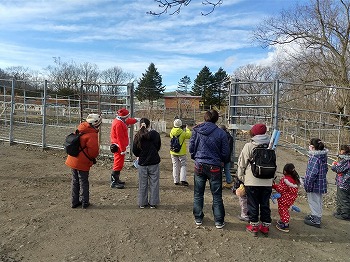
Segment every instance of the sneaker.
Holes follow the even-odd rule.
[[[233,185],[232,181],[231,183],[224,182],[223,184],[223,188],[230,189],[232,189]]]
[[[239,220],[246,222],[249,222],[249,218],[247,217],[243,217],[240,215],[237,216]]]
[[[124,181],[118,180],[117,183],[120,184],[124,185],[126,183]]]
[[[307,215],[307,217],[306,215],[304,219],[307,220],[311,220],[313,216],[311,215]]]
[[[78,203],[74,204],[72,204],[71,208],[76,208],[82,205],[82,202],[79,201]]]
[[[246,227],[246,231],[250,233],[255,237],[257,237],[257,236],[259,229],[257,225],[248,224]]]
[[[317,227],[315,228],[319,228],[321,227],[320,223],[316,223],[313,218],[309,219],[304,219],[304,223],[307,225]]]
[[[155,205],[149,205],[151,209],[156,209],[158,207]]]
[[[269,226],[267,226],[267,225],[263,223],[264,224],[260,224],[259,227],[259,231],[266,237],[268,236],[269,232]]]
[[[276,225],[276,228],[281,231],[285,232],[289,232],[289,224],[286,224],[280,221],[278,221]]]
[[[181,181],[181,185],[184,186],[189,186],[189,183],[186,181]]]
[[[147,207],[147,205],[142,205],[138,207],[141,209],[143,209]]]
[[[201,226],[202,224],[202,219],[195,219],[195,223],[197,226]]]
[[[180,183],[178,182],[173,183],[176,185],[180,185]]]
[[[86,203],[82,203],[82,207],[83,209],[87,209],[90,205],[90,203],[88,202]]]
[[[112,182],[110,186],[112,188],[123,189],[124,188],[124,184],[123,184]]]
[[[215,222],[215,226],[217,229],[221,229],[225,226],[225,222]]]

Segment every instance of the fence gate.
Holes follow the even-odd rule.
[[[269,131],[277,128],[277,121],[278,109],[277,105],[278,97],[276,97],[276,85],[278,88],[278,82],[241,82],[237,80],[232,82],[231,81],[229,97],[229,128],[234,139],[233,153],[231,157],[232,162],[236,163],[242,147],[243,142],[247,141],[247,137],[249,136],[248,132],[251,128],[251,126],[257,123],[263,123],[267,125]]]
[[[236,80],[231,82],[229,98],[229,127],[234,138],[234,150],[231,160],[236,163],[241,150],[243,146],[249,139],[248,131],[255,123],[263,123],[267,125],[270,135],[274,128],[281,131],[279,146],[289,147],[303,154],[307,153],[309,142],[311,138],[319,138],[322,140],[329,151],[329,162],[336,156],[341,144],[350,144],[350,114],[347,113],[350,102],[350,90],[346,87],[340,87],[311,84],[283,82],[278,80],[267,82],[246,81],[246,82]]]

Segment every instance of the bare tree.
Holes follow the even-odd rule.
[[[254,37],[265,46],[272,45],[283,45],[291,43],[297,44],[300,49],[300,53],[294,56],[300,69],[302,67],[304,72],[308,72],[309,81],[312,80],[317,80],[327,85],[335,85],[349,87],[350,54],[349,50],[350,32],[350,0],[311,0],[309,5],[297,5],[294,9],[287,11],[282,11],[279,17],[273,17],[265,20],[257,29],[254,33]],[[339,91],[338,108],[345,110],[350,101],[350,95],[348,90]],[[310,76],[317,78],[315,79],[310,79]]]
[[[79,76],[80,80],[84,80],[82,81],[87,84],[86,87],[86,91],[89,92],[97,92],[98,85],[97,87],[96,82],[98,81],[99,73],[98,67],[96,64],[92,64],[88,62],[85,62],[79,66],[78,73],[79,71]]]
[[[187,6],[190,4],[191,0],[154,0],[158,5],[158,7],[162,10],[158,12],[151,11],[147,12],[148,14],[155,15],[161,15],[165,13],[169,13],[170,15],[179,14],[182,8]],[[217,6],[221,5],[223,2],[223,0],[214,0],[216,1],[203,0],[202,3],[203,5],[207,5],[211,7],[209,11],[207,12],[201,12],[202,15],[207,15],[213,12]]]
[[[100,77],[103,82],[108,83],[120,85],[129,83],[135,78],[134,74],[130,73],[124,72],[122,68],[116,66],[105,70],[101,72]],[[118,94],[120,90],[121,89],[114,85],[115,86],[109,86],[105,91],[108,93],[114,94]]]
[[[62,62],[60,57],[54,57],[54,65],[46,68],[49,73],[49,79],[53,84],[52,88],[57,91],[63,95],[69,95],[79,92],[79,86],[78,81],[80,80],[79,69],[74,61],[68,62]]]

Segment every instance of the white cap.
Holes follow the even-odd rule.
[[[174,127],[181,127],[182,125],[182,121],[179,119],[175,119],[174,122]]]

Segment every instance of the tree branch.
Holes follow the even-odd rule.
[[[158,5],[158,7],[162,10],[159,12],[150,11],[146,13],[148,14],[158,16],[163,15],[161,14],[169,13],[170,15],[179,14],[182,8],[188,6],[191,2],[193,0],[154,0]],[[212,6],[210,11],[206,13],[202,12],[200,13],[204,16],[208,15],[214,11],[217,6],[222,4],[224,0],[215,0],[213,3],[209,0],[203,0],[202,3],[204,5],[208,5]]]

